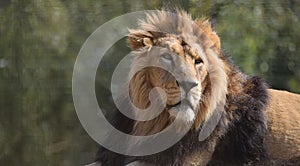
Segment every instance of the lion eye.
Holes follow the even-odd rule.
[[[197,65],[203,63],[203,60],[201,59],[196,59],[194,63]]]
[[[164,61],[168,63],[171,63],[172,61],[172,56],[170,54],[166,53],[164,54],[161,55],[161,56]]]

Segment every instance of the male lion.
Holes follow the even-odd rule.
[[[268,100],[268,95],[265,83],[258,77],[246,76],[233,64],[230,58],[221,51],[220,40],[207,20],[201,19],[194,21],[186,12],[178,10],[173,14],[163,10],[153,14],[149,14],[137,30],[130,30],[128,41],[135,57],[131,70],[132,78],[129,84],[129,92],[131,100],[135,106],[144,109],[150,106],[149,93],[155,87],[159,87],[165,91],[166,106],[162,113],[154,119],[146,121],[135,121],[128,118],[121,113],[117,112],[114,122],[115,127],[124,132],[134,135],[149,135],[158,133],[174,122],[174,118],[180,115],[180,123],[175,125],[179,129],[175,131],[180,133],[185,125],[192,124],[192,126],[184,137],[174,145],[166,150],[155,154],[138,157],[126,156],[112,152],[104,148],[100,148],[97,157],[97,162],[102,165],[124,165],[136,160],[140,164],[165,166],[170,165],[214,165],[221,161],[223,165],[236,165],[247,164],[254,165],[264,160],[267,156],[266,148],[264,142],[267,129],[267,122],[264,111]],[[199,134],[205,123],[209,121],[217,111],[222,113],[217,125],[212,132],[205,140],[199,141]],[[156,67],[147,67],[137,71],[138,66],[149,66],[150,63],[156,63],[163,64],[168,70]]]

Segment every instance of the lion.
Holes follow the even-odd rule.
[[[166,10],[161,10],[153,14],[148,14],[146,19],[141,22],[138,29],[131,29],[128,38],[128,42],[134,56],[130,74],[129,91],[130,99],[135,106],[145,110],[151,103],[149,96],[150,91],[155,87],[159,87],[165,92],[165,96],[158,96],[156,100],[164,100],[166,105],[160,115],[148,121],[137,121],[129,118],[117,111],[113,124],[119,130],[129,134],[141,136],[159,133],[174,122],[175,117],[179,116],[179,124],[175,125],[179,134],[185,126],[191,126],[188,132],[173,146],[161,152],[145,156],[127,156],[113,152],[101,147],[97,155],[97,163],[101,165],[125,165],[132,162],[137,161],[139,165],[170,165],[174,166],[185,165],[215,165],[221,161],[223,165],[255,165],[266,160],[268,156],[265,140],[267,132],[267,122],[265,111],[269,97],[266,83],[259,77],[246,75],[233,63],[230,57],[222,51],[219,36],[212,30],[211,23],[203,18],[194,20],[187,12],[180,10],[170,12]],[[222,113],[216,126],[206,139],[199,141],[199,133],[206,123],[213,118],[213,114],[218,111]],[[150,63],[158,63],[165,66],[168,70],[152,66],[140,69],[139,66],[149,66]],[[113,135],[107,139],[113,139]]]

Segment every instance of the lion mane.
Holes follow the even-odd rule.
[[[170,109],[180,103],[180,95],[171,96],[180,92],[181,85],[189,86],[191,93],[190,105],[193,111],[182,119],[182,126],[186,123],[193,123],[192,127],[182,139],[167,150],[152,155],[136,157],[123,155],[112,152],[104,148],[100,148],[97,155],[97,161],[103,165],[125,165],[130,162],[137,161],[151,165],[216,165],[219,160],[224,165],[254,164],[265,159],[267,155],[264,141],[267,129],[267,123],[264,111],[268,100],[267,86],[259,77],[245,75],[234,65],[229,56],[222,51],[219,37],[212,29],[209,21],[205,19],[199,19],[193,20],[191,16],[185,12],[180,10],[171,13],[165,10],[161,10],[147,16],[138,29],[131,29],[128,38],[128,43],[135,57],[132,66],[132,78],[129,83],[130,97],[135,106],[144,109],[150,105],[149,94],[152,88],[158,86],[167,91],[167,108],[157,117],[148,121],[133,121],[117,111],[114,121],[114,126],[123,132],[135,135],[150,135],[161,131],[173,122],[174,118]],[[148,67],[136,72],[139,66],[147,65],[149,61],[156,60],[164,49],[185,60],[184,65],[175,66],[176,69],[185,74],[179,82],[173,76],[162,70],[154,67]],[[204,141],[199,141],[198,137],[204,123],[211,118],[215,110],[223,113],[216,127]],[[155,46],[163,48],[157,52],[153,51]],[[165,58],[167,62],[170,57]]]

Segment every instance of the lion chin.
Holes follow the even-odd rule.
[[[183,100],[174,106],[171,107],[168,111],[170,115],[171,118],[176,118],[177,116],[179,120],[183,123],[183,122],[188,123],[193,123],[195,119],[195,112],[197,111],[193,110],[193,109],[189,101],[188,101],[184,99],[185,100]]]

